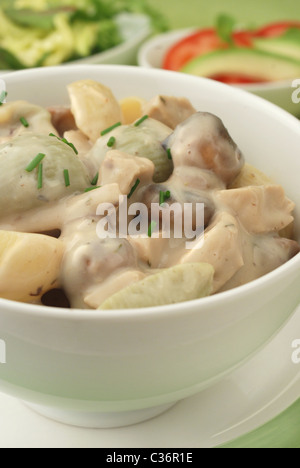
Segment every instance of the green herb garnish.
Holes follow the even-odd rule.
[[[66,144],[70,147],[72,148],[76,155],[78,155],[78,151],[74,145],[65,138],[61,138],[56,136],[55,134],[51,133],[50,132],[49,136],[57,138],[58,140]]]
[[[116,138],[112,136],[109,140],[107,144],[108,147],[112,148],[114,145],[116,141]]]
[[[0,95],[0,105],[1,107],[4,103],[5,98],[7,97],[7,93],[6,91],[2,91]]]
[[[70,186],[70,181],[69,170],[67,169],[66,168],[63,172],[64,176],[65,186],[68,187]]]
[[[109,133],[116,128],[122,125],[121,122],[117,122],[117,123],[106,129],[101,132],[101,136],[103,136]]]
[[[173,160],[172,159],[171,149],[169,148],[165,151],[167,151],[167,155],[169,160]]]
[[[43,164],[41,164],[43,163],[39,164],[38,169],[38,185],[37,187],[39,190],[42,189],[43,185]]]
[[[99,171],[95,176],[91,182],[92,187],[93,186],[96,186],[98,182],[99,176]]]
[[[20,121],[25,128],[28,128],[29,126],[29,124],[25,117],[21,117],[20,120]]]
[[[230,16],[225,14],[222,14],[218,16],[216,26],[216,30],[219,37],[224,41],[229,44],[233,45],[233,34],[236,24],[236,22],[234,18]]]
[[[144,116],[135,123],[134,126],[136,127],[140,126],[143,122],[149,118],[149,117],[150,116],[146,115]]]
[[[149,227],[148,232],[148,237],[150,237],[151,239],[154,229],[155,231],[155,229],[157,225],[158,224],[154,221],[152,221]]]
[[[140,183],[140,179],[137,179],[129,194],[128,195],[128,199],[130,199]]]
[[[90,187],[86,189],[85,190],[84,192],[86,193],[97,189],[102,187],[100,186],[93,186],[95,187]]]
[[[159,200],[159,202],[160,206],[164,204],[166,200],[170,199],[171,195],[171,192],[169,191],[163,192],[165,191],[160,191]]]
[[[39,153],[31,162],[26,168],[27,173],[28,172],[32,172],[41,162],[44,159],[46,155],[42,153]]]

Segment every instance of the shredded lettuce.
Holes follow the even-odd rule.
[[[51,66],[81,58],[110,49],[123,41],[116,17],[121,13],[125,12],[146,14],[152,19],[153,29],[160,31],[167,29],[164,19],[148,5],[147,0],[9,0],[2,0],[0,10],[0,69],[18,69],[39,66]]]

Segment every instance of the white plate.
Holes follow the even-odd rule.
[[[296,365],[292,361],[292,342],[300,336],[300,306],[288,323],[274,339],[255,357],[220,383],[205,391],[178,404],[170,410],[158,417],[138,425],[117,429],[92,430],[66,426],[44,418],[30,410],[22,403],[6,395],[0,394],[0,448],[7,448],[134,448],[189,448],[214,447],[228,442],[264,424],[275,417],[295,402],[300,397],[300,364]],[[280,428],[277,439],[280,441]]]

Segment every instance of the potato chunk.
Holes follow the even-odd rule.
[[[5,231],[0,231],[0,297],[3,298],[23,302],[34,302],[38,299],[46,292],[57,285],[61,263],[64,252],[64,245],[60,240],[47,236],[36,234],[28,234]]]
[[[82,80],[71,84],[68,86],[68,90],[71,102],[71,110],[77,126],[91,141],[96,142],[102,131],[118,122],[122,122],[122,113],[121,108],[110,89],[95,81],[91,80]]]

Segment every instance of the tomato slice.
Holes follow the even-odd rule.
[[[210,28],[208,29],[204,29],[186,37],[171,47],[165,57],[163,64],[163,68],[169,70],[178,71],[188,62],[192,59],[205,54],[217,50],[229,48],[229,44],[221,39],[214,28]],[[243,47],[252,47],[252,34],[246,31],[238,31],[233,34],[233,41],[236,46]]]
[[[210,78],[221,82],[227,84],[255,84],[264,82],[264,80],[260,79],[255,79],[251,77],[240,74],[217,74],[219,75],[214,75],[210,77]]]
[[[257,30],[254,34],[255,37],[267,38],[278,37],[282,35],[288,30],[292,28],[300,28],[300,22],[298,21],[280,21],[282,22],[278,22],[267,25]]]
[[[170,48],[164,60],[163,68],[170,70],[178,71],[189,61],[197,56],[214,51],[215,50],[224,47],[224,43],[217,35],[215,29],[211,28],[209,29],[205,29],[188,36],[183,39]]]

